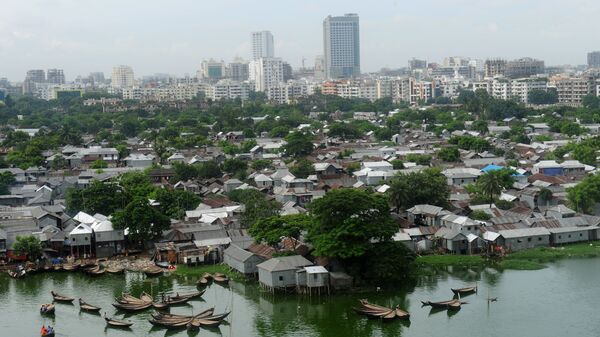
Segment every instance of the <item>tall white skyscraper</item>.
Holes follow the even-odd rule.
[[[256,60],[254,60],[250,63],[249,70],[250,80],[255,81],[255,90],[258,91],[263,92],[278,85],[283,82],[283,61],[279,58],[260,58]]]
[[[357,14],[346,14],[342,16],[335,17],[329,16],[323,22],[324,46],[324,53],[326,77],[330,79],[357,77],[360,75],[360,49],[359,26],[359,18]]]
[[[252,39],[253,61],[264,57],[273,58],[274,56],[274,40],[273,36],[270,31],[262,31],[258,32],[252,32]]]
[[[111,86],[115,88],[129,88],[133,87],[135,83],[134,78],[134,73],[131,67],[126,65],[121,65],[113,67],[111,82]]]

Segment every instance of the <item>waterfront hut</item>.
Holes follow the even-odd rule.
[[[293,256],[288,256],[273,258],[257,265],[259,279],[259,283],[272,291],[279,289],[296,288],[296,271],[303,267],[313,265],[310,261],[299,255],[291,255]]]
[[[298,292],[303,293],[308,293],[310,296],[314,290],[320,295],[321,290],[329,290],[329,272],[324,267],[320,266],[309,266],[303,268],[296,271],[296,280],[297,288]]]
[[[466,235],[457,230],[454,230],[446,227],[442,227],[434,234],[434,238],[441,241],[441,246],[448,251],[455,254],[467,254],[469,251],[469,241]]]
[[[94,222],[91,227],[94,232],[94,237],[96,257],[110,257],[116,254],[120,254],[125,247],[125,243],[124,230],[114,228],[112,222],[104,217],[104,220]],[[96,215],[97,218],[100,215]]]
[[[265,261],[263,257],[243,249],[235,244],[231,244],[224,252],[224,261],[227,265],[241,273],[247,275],[253,275],[258,273],[257,265]]]
[[[552,245],[557,245],[580,242],[585,242],[590,240],[590,235],[591,229],[596,227],[562,227],[558,228],[547,228],[550,233],[550,241]]]
[[[71,250],[71,255],[78,256],[86,256],[91,255],[92,251],[92,243],[93,231],[91,227],[83,223],[79,223],[73,230],[69,232],[67,237],[70,244]]]
[[[504,246],[507,250],[515,251],[533,248],[541,246],[549,246],[550,242],[550,234],[549,230],[543,227],[532,227],[534,228],[511,229],[497,231],[502,236],[498,238],[498,242]]]
[[[7,244],[6,246],[7,240],[7,234],[4,230],[0,229],[0,257],[4,257],[6,255],[7,249]]]

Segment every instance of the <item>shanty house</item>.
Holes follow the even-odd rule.
[[[585,242],[590,240],[590,229],[596,229],[596,227],[560,227],[558,228],[549,228],[548,230],[550,233],[550,241],[553,245],[557,245],[571,243],[581,242]]]
[[[258,273],[257,265],[265,261],[263,257],[245,250],[234,244],[231,244],[224,252],[224,262],[232,268],[243,274],[254,274]]]
[[[498,240],[504,247],[510,250],[515,251],[538,247],[539,246],[548,246],[550,242],[550,234],[549,230],[543,227],[532,227],[534,228],[511,229],[497,231],[501,236]]]
[[[294,255],[292,256],[288,256],[273,258],[257,265],[259,278],[259,281],[262,285],[272,289],[295,287],[296,285],[296,271],[301,268],[312,265],[310,261],[299,255]]]

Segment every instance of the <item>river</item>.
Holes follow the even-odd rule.
[[[17,281],[5,275],[0,276],[0,337],[38,336],[41,324],[51,324],[56,328],[57,336],[307,336],[352,336],[443,336],[447,337],[484,336],[541,336],[600,336],[600,328],[597,311],[600,300],[600,258],[562,260],[551,264],[545,269],[533,271],[496,270],[488,268],[481,270],[451,270],[421,279],[417,285],[407,290],[385,291],[356,294],[342,294],[309,298],[295,295],[275,295],[261,292],[256,284],[232,283],[226,288],[216,284],[211,285],[200,300],[170,309],[172,313],[189,314],[214,306],[216,313],[232,310],[227,322],[218,328],[198,332],[170,331],[155,328],[147,321],[152,310],[136,314],[117,312],[110,304],[124,291],[137,295],[142,291],[154,292],[173,290],[181,293],[195,291],[195,280],[182,277],[146,278],[142,273],[131,273],[93,278],[81,273],[50,273],[31,275]],[[71,305],[57,304],[55,318],[45,318],[39,314],[39,305],[51,301],[50,290],[78,298],[81,297],[89,303],[100,306],[111,316],[129,319],[135,323],[131,330],[118,330],[107,328],[101,316],[80,312],[77,304]],[[385,305],[399,304],[411,313],[410,323],[398,321],[383,323],[356,315],[351,309],[359,298],[367,298],[372,302]],[[429,307],[421,307],[420,300],[446,300],[452,298],[451,287],[462,287],[477,282],[479,292],[463,299],[469,303],[453,314],[445,311],[432,312]],[[488,304],[487,297],[498,297],[498,301]]]

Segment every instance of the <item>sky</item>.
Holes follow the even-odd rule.
[[[587,51],[600,50],[600,0],[433,0],[426,1],[386,0],[75,0],[0,0],[0,77],[6,77],[13,81],[22,81],[28,69],[63,68],[68,81],[97,70],[109,77],[113,65],[126,64],[132,66],[137,77],[159,73],[167,73],[175,75],[194,74],[203,60],[211,58],[228,61],[238,56],[249,60],[251,31],[270,30],[275,38],[275,54],[295,66],[300,66],[304,57],[307,66],[313,66],[315,56],[322,54],[322,21],[327,15],[360,14],[361,66],[363,72],[376,71],[383,67],[394,68],[406,66],[408,59],[415,57],[441,63],[446,56],[462,56],[482,59],[494,57],[508,58],[531,57],[545,59],[546,65],[585,64]]]

